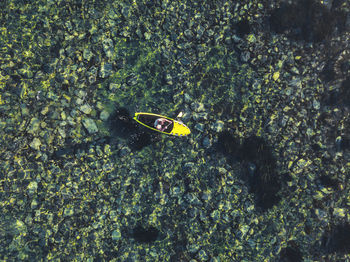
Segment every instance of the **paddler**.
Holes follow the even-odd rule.
[[[156,119],[154,123],[154,127],[158,130],[162,132],[169,126],[172,124],[172,121],[168,120],[164,118],[159,118],[157,119]]]

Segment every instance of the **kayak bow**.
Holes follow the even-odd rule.
[[[134,114],[136,115],[132,118],[140,124],[148,128],[161,133],[169,135],[180,136],[186,136],[190,134],[190,130],[186,125],[181,122],[168,117],[157,114],[141,112],[139,112]],[[157,119],[166,119],[168,123],[165,129],[162,131],[155,128],[154,124]]]

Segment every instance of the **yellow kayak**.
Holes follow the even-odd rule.
[[[190,130],[186,125],[181,122],[168,117],[156,114],[151,113],[139,112],[140,113],[135,113],[135,115],[133,119],[142,125],[148,128],[161,133],[169,135],[182,136],[186,136],[190,134]]]

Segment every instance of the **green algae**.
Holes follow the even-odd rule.
[[[337,163],[329,164],[326,148],[332,148],[323,134],[333,136],[334,126],[346,126],[348,122],[346,114],[334,125],[335,117],[327,116],[320,120],[320,110],[326,110],[319,98],[326,86],[314,84],[313,63],[307,60],[308,55],[278,36],[270,36],[259,32],[248,32],[239,40],[234,33],[242,19],[259,25],[263,8],[270,8],[257,1],[245,1],[241,3],[208,1],[200,2],[176,2],[164,1],[151,6],[145,1],[138,1],[131,4],[126,1],[84,1],[80,4],[70,1],[39,1],[28,4],[17,1],[7,1],[0,18],[4,23],[0,30],[1,54],[4,61],[0,69],[1,170],[4,176],[0,178],[1,206],[1,246],[5,251],[0,255],[3,260],[109,260],[182,261],[270,260],[277,257],[291,238],[297,242],[306,260],[318,259],[307,247],[321,241],[323,231],[332,223],[328,214],[332,214],[336,221],[347,219],[345,202],[335,192],[346,195],[348,189],[332,189],[318,188],[317,181],[321,168],[338,175],[342,185],[346,185],[346,175],[349,170],[345,151],[336,155]],[[278,153],[278,167],[290,175],[282,201],[265,213],[258,213],[253,197],[240,177],[245,170],[237,163],[230,163],[213,151],[218,133],[230,129],[240,140],[255,135],[266,138]],[[184,120],[194,132],[188,139],[161,137],[153,144],[138,151],[133,150],[121,139],[102,140],[112,134],[107,123],[117,107],[126,107],[132,112],[137,110],[173,114],[177,111],[184,111]],[[139,225],[160,230],[158,239],[147,244],[136,242],[129,233]],[[309,139],[319,145],[320,155],[310,152]],[[335,197],[332,209],[318,201]],[[311,224],[315,232],[308,232],[305,221]],[[342,110],[334,109],[329,114],[339,115]],[[312,208],[317,204],[319,208],[313,213]],[[312,122],[310,115],[319,120]]]

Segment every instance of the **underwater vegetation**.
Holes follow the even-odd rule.
[[[281,185],[280,176],[276,168],[276,160],[272,153],[272,149],[262,137],[252,136],[244,139],[242,143],[240,144],[238,139],[233,136],[230,132],[226,131],[219,134],[217,148],[231,161],[239,161],[245,169],[245,175],[241,178],[248,183],[248,187],[251,193],[255,194],[256,200],[256,205],[263,210],[267,210],[280,201],[280,197],[278,195]]]
[[[337,189],[339,186],[340,182],[336,179],[326,175],[323,175],[319,177],[320,182],[322,186],[326,187],[330,187],[334,189]]]
[[[251,26],[249,22],[250,21],[248,21],[244,19],[235,24],[237,25],[235,25],[237,34],[239,37],[243,37],[250,33],[251,31]]]
[[[283,2],[281,6],[272,11],[269,22],[272,30],[279,34],[284,33],[289,37],[293,39],[314,42],[319,42],[328,38],[335,32],[339,34],[345,31],[346,13],[334,10],[338,1],[334,1],[334,7],[330,9],[327,8],[316,1],[312,0],[299,0],[292,3]]]
[[[302,254],[299,249],[294,242],[295,241],[290,241],[287,247],[282,249],[280,253],[280,259],[277,261],[282,262],[302,262],[303,260]]]
[[[9,261],[254,261],[328,261],[348,260],[348,242],[342,232],[349,233],[348,189],[350,143],[349,98],[349,25],[349,0],[211,1],[126,0],[108,1],[34,1],[10,0],[1,2],[0,57],[4,60],[0,67],[0,170],[0,208],[2,215],[0,225],[0,260]],[[184,140],[166,138],[137,124],[132,118],[133,110],[168,113],[181,111],[194,133]]]
[[[348,77],[348,78],[341,82],[340,88],[332,90],[324,94],[322,100],[323,105],[328,106],[336,106],[345,107],[345,106],[350,108],[350,77]]]
[[[350,148],[350,138],[342,138],[340,142],[340,149],[343,150],[349,150]]]
[[[342,224],[336,225],[331,228],[330,232],[325,233],[322,240],[322,248],[325,248],[326,252],[329,253],[338,253],[345,254],[350,252],[350,224],[348,223],[344,223],[346,224]]]
[[[280,178],[277,170],[276,169],[276,160],[273,155],[271,147],[267,143],[263,138],[254,136],[244,139],[241,149],[242,159],[248,164],[249,168],[248,173],[250,178],[248,179],[251,190],[257,197],[257,205],[261,207],[264,210],[270,208],[280,200],[277,194],[281,187],[280,182]]]
[[[154,227],[150,226],[149,228],[145,228],[139,225],[133,229],[133,238],[137,241],[143,243],[148,243],[152,242],[156,240],[159,234],[159,230]]]
[[[232,134],[228,131],[224,131],[219,134],[218,139],[217,149],[221,152],[226,156],[227,156],[230,161],[237,159],[240,157],[239,152],[240,147],[240,143],[239,139],[235,138],[233,134]]]
[[[348,48],[340,47],[334,49],[330,49],[327,53],[328,58],[326,63],[323,68],[320,74],[321,79],[325,81],[327,83],[334,81],[343,81],[342,85],[346,86],[348,85],[347,80],[349,78],[350,70],[350,52]]]

